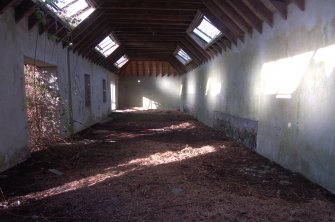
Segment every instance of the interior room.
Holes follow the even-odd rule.
[[[0,179],[0,221],[335,221],[335,99],[335,8],[335,0],[0,0]]]

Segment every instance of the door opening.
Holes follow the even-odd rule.
[[[111,93],[111,110],[116,110],[116,90],[115,83],[112,81],[110,85]]]
[[[55,66],[38,66],[25,63],[24,67],[25,79],[26,106],[27,108],[28,124],[29,146],[32,150],[38,150],[44,147],[46,143],[57,141],[61,138],[61,117],[65,116],[65,112],[61,105],[61,100],[59,92],[57,73],[57,70]]]

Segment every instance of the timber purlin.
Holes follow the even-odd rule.
[[[63,47],[68,47],[94,63],[100,65],[113,72],[122,75],[148,75],[152,76],[165,75],[181,75],[195,68],[236,45],[239,41],[243,42],[246,35],[252,35],[253,31],[262,32],[262,26],[264,22],[271,26],[273,25],[273,17],[276,13],[286,20],[288,4],[294,3],[303,11],[305,7],[305,0],[170,0],[89,0],[90,4],[96,7],[95,11],[75,28],[71,27],[41,2],[29,0],[1,0],[0,5],[0,15],[10,8],[14,9],[16,22],[20,22],[24,17],[28,17],[28,31],[38,24],[40,34],[47,33],[57,36],[57,43],[62,42]],[[193,32],[194,28],[198,26],[205,15],[217,29],[221,30],[221,34],[208,44],[199,39]],[[95,50],[95,46],[99,44],[104,38],[112,33],[120,46],[110,55],[105,57]],[[193,59],[188,63],[184,65],[175,57],[175,51],[180,47]],[[129,60],[120,70],[113,64],[123,55],[127,55]],[[45,24],[41,24],[34,13],[38,10],[44,11],[45,17]]]

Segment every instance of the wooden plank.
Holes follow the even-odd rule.
[[[2,14],[8,9],[11,7],[15,6],[18,3],[22,1],[23,0],[4,0],[0,1],[0,14]]]
[[[228,4],[236,10],[239,14],[242,17],[253,27],[260,33],[262,33],[262,20],[256,16],[254,12],[241,1],[231,0],[226,0],[227,5]]]
[[[78,39],[82,39],[83,37],[82,35],[88,32],[91,32],[93,28],[105,23],[106,19],[105,21],[104,11],[102,9],[98,8],[86,19],[79,24],[78,26],[73,29],[72,34],[73,40],[74,42],[78,40]]]
[[[305,0],[288,0],[298,6],[299,9],[303,11],[305,10]]]
[[[247,0],[241,0],[260,18],[260,19],[266,22],[269,26],[273,27],[273,15],[270,10],[266,7],[264,5],[261,1]]]
[[[33,14],[34,15],[30,15],[28,18],[28,30],[30,30],[36,25],[38,21],[35,15]]]
[[[225,12],[221,10],[215,2],[211,1],[206,1],[205,6],[212,12],[215,17],[219,19],[222,25],[223,24],[226,28],[226,29],[230,30],[236,37],[242,41],[243,39],[244,33],[242,29],[233,21],[231,19],[229,16],[227,16]],[[225,34],[225,33],[226,32],[222,33]]]
[[[214,2],[228,17],[238,25],[240,29],[244,31],[245,33],[252,34],[252,27],[243,17],[239,15],[237,11],[232,7],[224,0],[214,0]]]
[[[287,6],[288,6],[286,2],[282,1],[272,0],[261,0],[264,5],[270,10],[274,13],[278,13],[282,18],[286,20],[287,18],[288,11],[287,10]]]
[[[201,8],[202,13],[212,22],[214,26],[220,30],[230,41],[236,45],[237,43],[237,39],[240,37],[235,33],[234,33],[222,22],[220,18],[219,18],[214,14],[212,12],[208,7],[205,6]]]
[[[133,0],[128,0],[126,1],[112,1],[114,2],[106,1],[102,6],[103,8],[107,10],[112,9],[124,9],[128,10],[132,9],[143,10],[162,10],[162,9],[166,10],[187,11],[196,11],[199,7],[203,6],[201,2],[195,2],[197,1],[187,3],[178,1],[156,1],[152,2]]]
[[[16,23],[20,22],[23,18],[27,16],[31,16],[35,11],[36,7],[35,3],[29,0],[25,0],[27,1],[24,1],[16,7],[15,8],[15,19]]]
[[[191,49],[195,53],[199,54],[201,62],[202,61],[208,61],[206,60],[210,57],[209,56],[204,49],[191,38],[190,35],[186,34],[184,34],[183,36],[184,38],[179,42],[184,42],[182,43],[186,44],[184,43],[189,44],[189,45]]]
[[[74,42],[74,51],[78,51],[82,53],[85,51],[93,50],[97,44],[98,45],[107,35],[109,35],[111,31],[106,25],[106,28],[100,27],[99,26],[99,31],[95,31],[92,35],[92,33],[89,35],[84,39],[78,43],[79,42]]]

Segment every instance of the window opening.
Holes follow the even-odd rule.
[[[201,22],[193,31],[193,33],[194,33],[207,43],[209,43],[214,40],[217,36],[221,35],[221,32],[212,24],[208,18],[204,16]]]
[[[84,82],[85,86],[84,84],[85,90],[85,105],[86,107],[90,107],[91,103],[91,93],[90,78],[89,74],[85,74],[84,77]]]
[[[118,60],[115,62],[115,67],[116,65],[119,69],[120,68],[125,65],[128,61],[128,59],[126,55],[123,56]]]
[[[192,59],[191,58],[183,49],[179,49],[175,55],[178,60],[185,65],[189,63]]]
[[[118,48],[119,45],[116,42],[112,36],[113,35],[109,35],[96,46],[95,49],[100,52],[100,53],[106,57],[108,57],[114,50]]]
[[[107,88],[106,81],[104,78],[102,81],[102,87],[103,91],[102,89],[103,95],[103,103],[106,103],[107,99],[107,94],[106,93],[107,89],[105,88]]]
[[[62,132],[66,133],[66,128],[64,127],[66,120],[66,115],[63,101],[60,95],[57,72],[57,67],[46,64],[42,62],[37,62],[40,66],[32,65],[29,60],[25,58],[24,72],[25,74],[25,89],[26,107],[28,122],[29,148],[33,151],[44,148],[46,144],[60,141],[62,137]]]
[[[111,109],[114,110],[116,109],[116,86],[114,82],[111,82],[110,86],[111,88]]]
[[[42,2],[46,3],[47,6],[56,14],[61,18],[64,19],[70,23],[70,25],[74,26],[74,27],[78,25],[90,15],[95,9],[92,5],[88,0],[56,0],[52,1],[48,0],[39,0]]]

